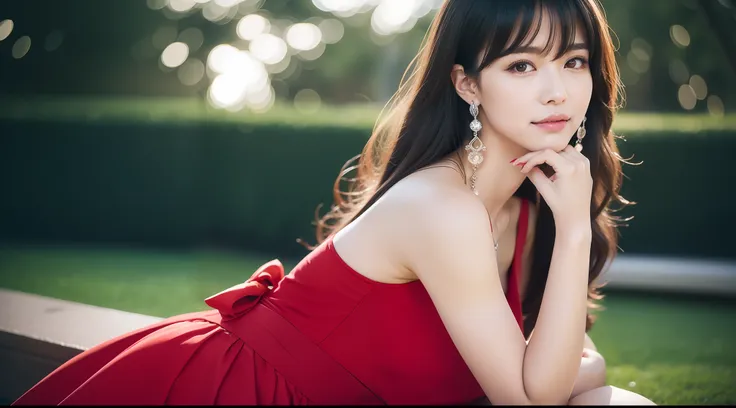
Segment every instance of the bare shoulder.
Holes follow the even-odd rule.
[[[406,261],[426,291],[456,348],[487,395],[509,396],[506,401],[525,401],[522,369],[526,343],[506,299],[500,279],[488,214],[482,203],[467,189],[457,183],[441,183],[443,173],[436,173],[429,184],[420,177],[408,178],[397,184],[394,193],[386,200],[392,200],[393,206],[402,216],[395,219],[406,231],[401,233],[412,238],[400,243]]]
[[[348,225],[335,236],[335,246],[346,262],[371,279],[384,282],[398,283],[421,279],[418,271],[433,271],[438,269],[430,267],[440,263],[451,264],[478,251],[485,252],[493,245],[490,230],[490,222],[485,207],[470,191],[452,180],[455,175],[444,173],[439,169],[429,169],[406,177],[393,186],[357,219]]]
[[[439,182],[435,179],[429,180],[428,174],[417,173],[397,183],[385,197],[386,201],[385,211],[392,214],[386,217],[392,220],[391,224],[396,232],[395,244],[401,247],[404,255],[402,261],[406,267],[414,271],[421,270],[421,262],[431,260],[438,256],[450,254],[460,256],[464,253],[472,253],[474,247],[487,248],[492,247],[493,239],[491,235],[489,217],[483,204],[468,190],[453,184]]]

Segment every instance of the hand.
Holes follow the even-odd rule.
[[[605,361],[601,354],[591,349],[584,348],[579,369],[570,398],[572,398],[584,392],[597,388],[605,386],[606,378],[606,368]]]
[[[520,171],[527,175],[551,209],[557,226],[562,227],[585,225],[590,226],[590,209],[593,183],[588,159],[569,145],[559,153],[550,149],[528,153],[516,159],[511,163],[521,167]],[[553,176],[548,178],[537,166],[544,163],[550,165],[555,172]]]

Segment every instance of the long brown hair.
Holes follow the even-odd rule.
[[[574,43],[577,24],[582,24],[587,37],[593,85],[593,92],[587,113],[585,145],[584,153],[590,161],[593,181],[593,195],[591,204],[592,240],[589,279],[589,310],[597,307],[593,301],[602,299],[595,280],[616,253],[618,237],[616,233],[618,219],[610,207],[614,199],[624,206],[631,204],[618,194],[623,176],[620,158],[611,127],[621,89],[609,28],[598,0],[447,0],[438,11],[416,56],[405,73],[397,92],[384,110],[361,154],[349,160],[341,170],[333,186],[334,204],[329,212],[317,220],[317,242],[322,242],[361,215],[395,184],[408,175],[459,151],[473,137],[467,125],[471,119],[466,104],[457,94],[449,78],[453,64],[462,64],[467,75],[477,78],[481,71],[495,60],[512,52],[534,38],[539,30],[542,12],[548,13],[553,23],[552,34],[545,51],[549,53],[556,38],[558,58]],[[538,203],[532,270],[523,306],[527,336],[535,326],[549,269],[555,236],[554,220],[550,209],[528,179],[514,194]],[[588,312],[586,331],[592,327],[595,316]],[[352,170],[358,170],[355,178],[345,178]],[[481,51],[485,55],[478,61]],[[351,165],[358,158],[358,165]]]

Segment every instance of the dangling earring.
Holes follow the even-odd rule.
[[[578,152],[582,152],[583,148],[582,144],[582,140],[585,136],[586,134],[585,123],[587,119],[585,116],[581,124],[577,131],[577,139],[575,144],[574,147]]]
[[[475,195],[479,195],[475,187],[476,181],[476,172],[478,167],[483,161],[483,157],[482,152],[486,150],[486,147],[478,137],[478,132],[482,127],[481,123],[477,118],[478,112],[478,107],[474,101],[471,104],[469,109],[473,119],[470,124],[470,128],[473,132],[474,136],[467,146],[464,148],[469,152],[468,157],[469,162],[473,165],[473,172],[471,176],[471,188]]]

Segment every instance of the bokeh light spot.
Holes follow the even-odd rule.
[[[29,51],[31,46],[31,38],[28,36],[23,36],[18,38],[14,44],[11,51],[12,57],[16,59],[20,59],[24,57]]]
[[[672,25],[670,28],[670,36],[673,43],[678,46],[683,48],[687,47],[690,43],[690,36],[687,30],[683,26],[679,25]]]
[[[162,26],[157,29],[154,33],[151,39],[153,45],[155,49],[159,50],[163,50],[170,44],[176,41],[178,30],[173,26]]]
[[[677,84],[683,84],[687,83],[690,76],[689,71],[686,65],[682,60],[678,59],[673,59],[669,65],[669,70],[670,78]]]
[[[244,40],[252,40],[264,33],[268,33],[271,25],[269,21],[263,16],[256,14],[249,14],[240,19],[236,27],[236,33],[238,37]]]
[[[166,67],[171,68],[175,68],[179,66],[185,62],[189,55],[189,47],[185,43],[179,42],[174,42],[167,47],[161,54],[161,61]]]
[[[276,64],[285,58],[288,50],[285,42],[280,38],[271,34],[261,34],[250,43],[249,50],[256,58],[267,64]]]
[[[325,19],[318,24],[319,29],[322,33],[322,41],[327,44],[334,44],[338,42],[343,38],[344,34],[344,25],[339,20],[335,19]]]
[[[322,39],[322,32],[316,25],[309,23],[298,23],[291,26],[287,29],[285,38],[289,46],[297,50],[304,51],[310,50],[319,45]]]
[[[693,89],[698,100],[703,100],[706,98],[708,91],[707,85],[705,81],[701,76],[697,75],[693,75],[690,79],[689,84]]]
[[[13,20],[7,19],[6,20],[0,21],[0,41],[5,40],[12,32],[14,27],[14,23]]]
[[[63,33],[59,30],[54,30],[48,34],[45,40],[44,46],[45,50],[51,52],[57,50],[61,45],[63,41],[64,37]]]
[[[180,81],[183,85],[190,86],[196,85],[203,79],[205,72],[205,66],[203,62],[198,59],[192,59],[188,60],[182,64],[179,68],[177,72],[177,76]]]
[[[707,100],[707,107],[710,114],[717,117],[723,117],[725,113],[725,109],[724,104],[721,98],[716,95],[710,95]]]
[[[320,110],[321,104],[321,97],[315,90],[311,89],[303,89],[298,91],[294,97],[294,103],[295,109],[302,113],[310,114],[315,113]]]
[[[696,106],[697,100],[695,92],[692,87],[688,84],[684,84],[679,87],[678,94],[678,101],[682,107],[687,110],[691,110]]]
[[[168,7],[173,11],[181,13],[186,12],[192,9],[196,4],[195,0],[168,0]]]
[[[204,40],[204,36],[202,32],[199,28],[194,27],[190,27],[180,32],[176,40],[186,44],[189,48],[190,53],[196,52],[203,44]]]

